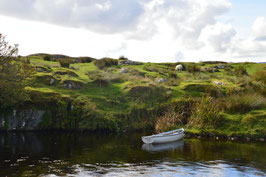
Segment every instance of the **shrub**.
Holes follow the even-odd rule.
[[[89,63],[95,60],[96,60],[96,59],[89,57],[81,57],[80,59],[82,64],[83,63]]]
[[[248,75],[248,74],[244,66],[240,66],[236,68],[234,72],[235,74],[239,76],[244,75]]]
[[[176,78],[174,79],[178,78],[176,73],[174,72],[168,72],[168,78]]]
[[[124,86],[124,89],[127,89],[127,95],[131,98],[138,101],[143,102],[158,102],[167,100],[170,96],[170,93],[168,89],[162,86],[157,86],[152,84],[146,85],[137,85],[133,84],[135,85],[128,85]]]
[[[103,72],[101,72],[97,70],[92,70],[94,71],[90,71],[85,74],[88,75],[89,79],[91,80],[95,80],[99,78],[103,78]]]
[[[50,55],[46,55],[43,57],[44,61],[51,61],[51,56]]]
[[[200,68],[195,64],[190,64],[186,66],[186,70],[191,73],[193,73],[200,72]]]
[[[109,81],[105,79],[99,78],[96,79],[92,82],[96,84],[100,87],[105,87],[109,86]]]
[[[170,107],[166,113],[166,114],[158,118],[155,124],[156,133],[157,132],[162,132],[171,130],[177,128],[178,125],[184,125],[184,119],[183,112],[176,112],[174,108],[175,107]]]
[[[205,125],[213,126],[216,127],[221,120],[222,117],[221,117],[220,113],[221,109],[219,105],[219,104],[216,103],[212,97],[206,96],[207,97],[202,97],[201,101],[197,103],[196,104],[190,118],[190,124],[194,125],[200,128],[201,128]]]
[[[251,110],[261,108],[265,106],[266,105],[266,101],[264,97],[255,93],[256,94],[237,94],[228,96],[224,101],[224,105],[223,105],[226,111],[236,113],[245,113],[251,111]]]
[[[126,57],[122,55],[122,56],[119,57],[119,60],[128,60],[128,58],[126,58]]]
[[[256,117],[250,114],[245,115],[242,119],[241,122],[241,123],[249,126],[250,125],[256,122]]]
[[[60,66],[62,67],[69,68],[69,67],[71,63],[71,59],[67,58],[68,59],[59,59]]]
[[[266,70],[261,70],[257,71],[254,75],[253,73],[252,79],[256,81],[262,82],[262,83],[266,84]]]
[[[105,58],[97,60],[94,62],[94,64],[98,69],[104,69],[105,67],[109,67],[113,65],[118,65],[118,60],[109,58]]]

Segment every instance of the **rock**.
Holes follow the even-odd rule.
[[[62,87],[69,89],[80,89],[83,85],[83,83],[79,81],[69,80],[65,80],[64,82],[63,80]]]
[[[208,70],[208,68],[204,67],[202,67],[199,69],[203,72],[209,71]]]
[[[264,138],[261,138],[258,140],[264,142],[265,141]]]
[[[50,80],[50,85],[52,85],[55,81],[54,77],[53,79],[52,77]]]
[[[24,110],[16,111],[18,110],[13,110],[13,113],[5,118],[0,116],[0,120],[1,124],[0,125],[0,129],[11,130],[33,130],[37,128],[38,128],[38,124],[43,120],[43,116],[45,112],[46,111],[31,109],[27,109],[29,110]],[[5,119],[9,120],[7,121],[9,122],[5,122]],[[8,123],[7,124],[7,125],[4,124]],[[8,127],[5,127],[6,126]]]
[[[37,66],[36,67],[36,71],[39,72],[47,72],[48,71],[45,67]]]
[[[215,67],[211,68],[213,67],[209,68],[209,72],[217,72],[218,71]]]
[[[167,81],[167,79],[165,78],[160,78],[156,80],[156,82],[161,83],[163,83]]]
[[[137,62],[136,62],[129,60],[124,60],[122,61],[121,61],[117,64],[120,65],[140,65],[143,63]]]
[[[245,139],[248,141],[252,140],[248,137]]]
[[[196,137],[199,139],[202,137],[200,136]]]
[[[218,65],[217,68],[220,69],[224,69],[225,67],[225,65]]]
[[[219,81],[213,81],[214,84],[219,85],[225,86],[226,84]]]
[[[129,69],[127,68],[121,68],[120,71],[120,73],[128,73],[129,71]]]

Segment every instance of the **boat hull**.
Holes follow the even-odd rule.
[[[165,133],[161,135],[160,134],[151,136],[146,136],[142,137],[142,141],[145,143],[152,144],[152,143],[156,144],[160,143],[164,143],[177,141],[183,138],[184,136],[184,131],[182,131],[182,132],[170,134],[165,134]]]

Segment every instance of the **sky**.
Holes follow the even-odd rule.
[[[136,61],[151,62],[207,61],[215,60],[231,62],[266,62],[266,0],[260,0],[139,0],[0,0],[0,33],[6,36],[6,40],[11,44],[19,44],[19,55],[26,55],[37,53],[63,54],[71,56],[89,56],[97,58],[108,57],[117,58],[122,55]]]

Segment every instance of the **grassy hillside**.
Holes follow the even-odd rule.
[[[32,106],[47,110],[46,118],[39,128],[56,128],[65,129],[79,128],[91,130],[101,129],[114,131],[145,129],[154,129],[161,131],[179,127],[185,127],[189,133],[219,135],[264,137],[266,133],[266,99],[265,79],[266,65],[254,63],[224,63],[214,62],[190,63],[182,63],[186,70],[181,72],[175,71],[176,63],[137,63],[123,64],[126,60],[105,59],[84,61],[73,58],[69,60],[69,67],[61,67],[58,57],[48,61],[44,59],[44,55],[34,55],[27,57],[30,63],[37,71],[27,81],[26,91],[30,96],[30,100],[24,103],[25,107]],[[211,71],[221,65],[215,72]]]

